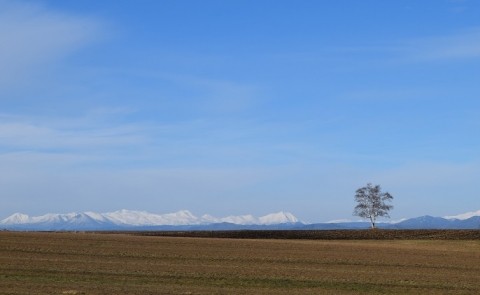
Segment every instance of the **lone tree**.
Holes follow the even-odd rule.
[[[379,184],[374,186],[369,182],[366,187],[358,188],[355,195],[355,200],[358,204],[355,207],[353,215],[361,217],[370,220],[372,229],[376,229],[376,221],[377,217],[390,217],[388,213],[394,206],[386,204],[386,202],[391,202],[394,197],[387,192],[381,192],[381,188]]]

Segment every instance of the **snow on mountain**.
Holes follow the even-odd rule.
[[[446,216],[443,218],[448,219],[452,219],[465,220],[471,218],[471,217],[480,216],[480,210],[476,211],[470,212],[468,212],[452,216]]]
[[[207,214],[199,217],[186,210],[165,214],[155,214],[143,211],[120,210],[115,212],[101,213],[92,212],[57,214],[47,214],[40,216],[30,216],[20,213],[16,213],[0,221],[0,228],[19,230],[104,230],[147,229],[158,228],[190,230],[195,229],[211,230],[240,229],[244,228],[253,229],[265,228],[284,229],[352,229],[369,228],[369,222],[364,222],[341,220],[335,220],[328,223],[308,224],[302,223],[293,214],[286,212],[278,212],[259,217],[248,215],[230,216],[218,218]],[[378,223],[379,228],[412,229],[480,229],[480,211],[469,212],[453,216],[440,217],[424,216],[409,219]]]
[[[259,219],[251,215],[229,216],[221,218],[217,218],[207,214],[208,215],[203,215],[201,218],[201,222],[202,224],[221,223],[228,223],[245,225],[260,224],[260,223]]]
[[[16,213],[12,215],[1,221],[0,220],[0,224],[23,224],[28,223],[30,222],[30,218],[28,215],[19,213]]]
[[[216,223],[229,223],[243,225],[270,225],[274,224],[295,223],[300,222],[293,214],[286,212],[279,212],[270,214],[257,218],[251,215],[230,216],[221,218],[216,218],[210,215],[203,215],[201,218],[201,224]]]
[[[266,215],[259,218],[260,224],[270,225],[273,224],[295,223],[299,222],[299,221],[295,216],[290,213],[281,211],[283,212],[280,212]]]
[[[62,229],[86,229],[147,226],[161,226],[200,225],[219,223],[230,223],[240,225],[265,225],[289,223],[295,223],[299,221],[292,213],[280,212],[271,214],[257,218],[251,215],[231,216],[220,218],[214,217],[210,215],[204,215],[201,217],[194,216],[189,210],[184,210],[173,213],[163,214],[155,214],[143,211],[123,210],[105,213],[86,212],[82,213],[52,214],[32,217],[20,213],[16,213],[5,219],[0,222],[0,226],[15,226],[23,228]]]
[[[132,211],[123,209],[119,211],[107,213],[103,213],[102,215],[114,224],[121,225],[143,226],[166,225],[182,225],[199,224],[199,219],[190,212],[186,210],[179,211],[175,213],[172,213],[160,215],[150,213],[143,211]]]
[[[84,214],[89,217],[93,220],[94,220],[98,222],[107,222],[108,220],[107,218],[100,213],[92,212],[85,212]]]

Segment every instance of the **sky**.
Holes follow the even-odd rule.
[[[89,211],[106,212],[125,209],[164,213],[186,209],[197,215],[208,214],[219,216],[250,214],[258,216],[284,210],[307,222],[320,222],[335,219],[352,218],[355,190],[369,183],[379,184],[394,197],[391,218],[396,219],[425,215],[444,216],[480,209],[479,193],[480,165],[480,2],[464,0],[347,1],[219,0],[110,1],[86,0],[39,1],[0,0],[0,219],[19,211],[30,215]]]

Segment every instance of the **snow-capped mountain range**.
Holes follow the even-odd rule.
[[[469,212],[457,215],[451,216],[446,216],[443,218],[447,219],[450,219],[465,220],[473,217],[480,216],[480,210],[477,211]]]
[[[86,212],[82,213],[50,214],[32,217],[21,213],[16,213],[8,217],[0,222],[0,228],[29,229],[54,230],[101,229],[112,229],[148,227],[173,226],[186,226],[205,225],[225,223],[236,225],[257,225],[292,224],[299,223],[299,221],[293,214],[286,212],[282,212],[274,213],[259,217],[255,217],[251,215],[231,216],[219,218],[209,215],[204,215],[200,217],[195,216],[189,210],[184,210],[173,213],[163,214],[155,214],[143,211],[124,210],[106,213]]]
[[[366,229],[371,225],[367,222],[354,222],[346,220],[339,220],[330,222],[310,224],[299,221],[293,214],[286,212],[274,213],[259,217],[249,215],[231,216],[218,218],[207,214],[199,217],[186,210],[165,214],[155,214],[143,211],[120,210],[115,212],[101,213],[90,212],[59,214],[48,214],[40,216],[30,216],[19,213],[14,214],[0,222],[0,229],[19,230],[153,230],[206,230],[273,229],[317,230],[326,229]],[[380,223],[376,224],[379,228],[392,229],[480,229],[480,210],[456,215],[441,217],[424,216],[408,219]]]

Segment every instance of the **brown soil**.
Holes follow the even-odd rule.
[[[309,240],[279,239],[232,239],[140,236],[129,234],[61,233],[38,233],[0,232],[0,294],[276,294],[480,294],[480,240]],[[338,232],[332,231],[328,237],[334,237]]]

